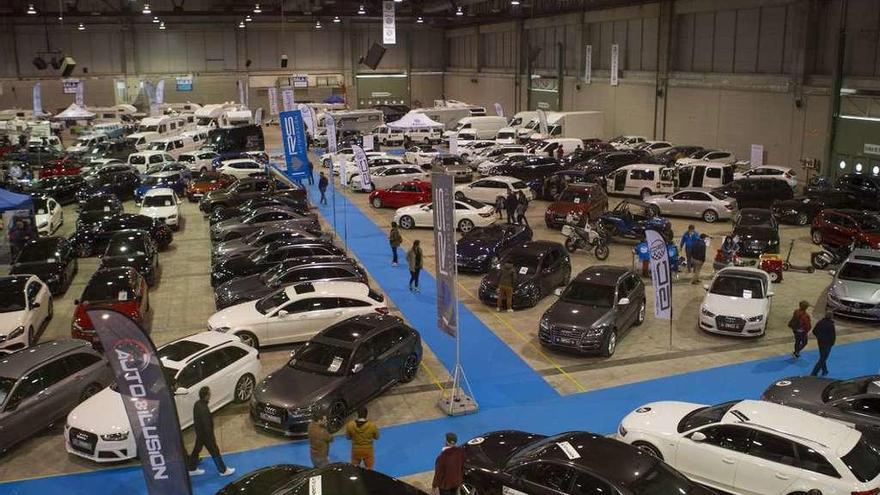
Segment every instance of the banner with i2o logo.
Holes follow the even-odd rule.
[[[307,142],[302,113],[298,110],[293,110],[280,113],[280,125],[288,176],[292,178],[300,178],[307,177],[309,173],[307,150],[306,151]]]
[[[661,234],[654,230],[645,230],[646,240],[650,253],[650,260],[649,264],[652,280],[652,285],[654,289],[655,309],[655,318],[668,320],[671,319],[672,302],[671,269],[669,262],[669,257],[667,251],[667,243]]]

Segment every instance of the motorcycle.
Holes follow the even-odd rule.
[[[564,245],[569,253],[573,253],[579,249],[592,249],[593,253],[598,260],[605,260],[609,255],[608,243],[605,234],[586,222],[583,228],[578,225],[579,221],[573,220],[564,224],[562,228],[562,233],[566,238]]]
[[[820,251],[811,253],[811,265],[818,270],[822,270],[832,265],[838,265],[844,261],[850,254],[854,248],[854,243],[848,245],[835,247],[826,244],[822,244],[823,251]]]

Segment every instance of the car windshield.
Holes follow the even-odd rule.
[[[500,225],[492,225],[484,228],[476,228],[462,236],[470,239],[491,240],[497,240],[501,238],[505,230]]]
[[[6,399],[9,395],[17,380],[5,377],[0,377],[0,405],[4,404]]]
[[[35,211],[36,215],[43,215],[48,213],[47,199],[43,197],[33,197],[33,204]]]
[[[752,276],[726,275],[723,274],[716,277],[710,289],[710,293],[723,296],[728,296],[746,299],[762,299],[764,296],[763,284],[761,280]]]
[[[523,275],[531,273],[534,274],[537,270],[539,260],[534,256],[524,254],[508,253],[504,257],[500,264],[511,263],[514,267],[516,272]]]
[[[26,309],[26,304],[24,294],[24,282],[17,278],[0,283],[0,313],[4,313],[20,311]]]
[[[870,232],[876,232],[880,231],[880,219],[878,216],[871,214],[866,214],[864,215],[857,215],[855,218],[859,226],[863,231]]]
[[[562,301],[596,307],[609,308],[613,306],[615,290],[613,286],[596,284],[589,282],[582,282],[574,281],[565,290],[561,296]]]
[[[834,401],[857,395],[861,395],[867,393],[868,385],[873,381],[880,381],[880,375],[873,377],[861,378],[857,379],[836,381],[827,386],[822,393],[822,398],[824,402]]]
[[[149,176],[144,179],[143,183],[148,186],[161,185],[173,182],[172,176]]]
[[[534,453],[538,452],[562,439],[566,438],[570,433],[562,433],[557,435],[545,438],[526,445],[513,453],[505,464],[515,464],[518,459],[524,459],[529,457]]]
[[[846,465],[857,479],[863,483],[873,481],[880,473],[880,448],[872,443],[868,443],[864,436],[857,443],[851,451],[841,458]]]
[[[178,157],[178,161],[185,163],[193,163],[197,160],[194,156],[190,155],[182,155]]]
[[[206,344],[189,340],[182,340],[168,344],[158,350],[158,358],[177,362],[182,361],[186,358],[208,347]]]
[[[173,206],[175,203],[173,196],[167,195],[151,195],[147,196],[143,199],[142,206],[149,207],[166,207]]]
[[[129,158],[129,163],[132,164],[137,165],[141,165],[146,163],[146,157],[143,155],[131,155]]]
[[[724,200],[728,199],[728,196],[719,191],[718,191],[712,190],[714,191],[709,191],[709,194],[715,198],[720,200]]]
[[[112,238],[108,245],[106,252],[106,256],[123,256],[144,255],[145,253],[142,240],[137,236],[130,236],[126,235]]]
[[[288,302],[289,299],[286,293],[286,290],[282,289],[260,299],[256,302],[256,310],[262,314],[266,314],[272,310]]]
[[[587,202],[591,196],[588,193],[566,190],[560,196],[558,200],[562,202],[567,202],[576,203]]]
[[[271,244],[267,244],[247,255],[247,258],[251,261],[255,263],[259,263],[270,254],[270,249],[278,247]]]
[[[685,495],[691,492],[693,485],[684,477],[680,474],[674,471],[662,462],[658,461],[640,477],[628,485],[629,489],[636,495],[655,495],[666,494]]]
[[[838,273],[838,279],[843,280],[869,283],[880,284],[880,266],[852,261],[844,264]]]
[[[50,242],[39,242],[26,245],[26,248],[21,250],[16,262],[17,263],[46,262],[53,262],[60,261],[60,253],[55,251],[56,245]]]
[[[763,211],[747,211],[741,212],[737,225],[740,226],[753,226],[770,225],[772,222],[772,214],[769,210]]]
[[[680,433],[710,424],[719,422],[731,407],[741,401],[731,401],[714,406],[710,406],[699,408],[685,415],[679,423],[676,430]]]
[[[244,237],[244,243],[248,245],[253,245],[265,232],[262,230],[258,230]]]
[[[127,283],[128,275],[120,275],[118,280],[112,280],[107,277],[103,277],[97,280],[92,280],[86,287],[82,296],[82,300],[91,302],[104,301],[129,301],[134,299],[134,295]]]
[[[324,343],[312,341],[307,343],[296,351],[289,362],[289,366],[295,369],[305,371],[336,376],[345,374],[350,366],[349,363],[351,356],[351,349]]]

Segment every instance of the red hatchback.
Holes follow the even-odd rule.
[[[71,332],[72,337],[90,342],[94,348],[100,350],[101,346],[100,340],[86,311],[89,306],[99,306],[114,309],[129,316],[143,327],[144,319],[149,309],[149,298],[147,282],[132,266],[100,269],[94,273],[85,288],[80,299],[76,300]]]
[[[430,202],[432,199],[431,182],[418,180],[400,183],[390,188],[372,191],[369,197],[370,203],[374,208],[397,208],[422,203]]]
[[[197,202],[207,193],[212,191],[226,188],[236,181],[235,177],[217,172],[210,171],[203,173],[192,181],[186,189],[186,196],[190,202]]]
[[[81,172],[81,163],[67,155],[60,159],[48,162],[40,171],[39,174],[40,178],[59,176],[76,175]]]
[[[835,247],[847,246],[854,242],[857,247],[868,247],[876,249],[880,248],[880,216],[875,213],[861,210],[845,209],[826,209],[819,212],[814,218],[811,229],[811,240],[817,244],[825,244]]]

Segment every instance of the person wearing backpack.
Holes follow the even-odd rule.
[[[806,300],[799,301],[799,307],[794,312],[788,324],[789,328],[793,331],[794,337],[794,349],[792,356],[796,359],[800,357],[800,352],[807,346],[809,332],[812,326],[810,316],[807,311],[809,304]]]

